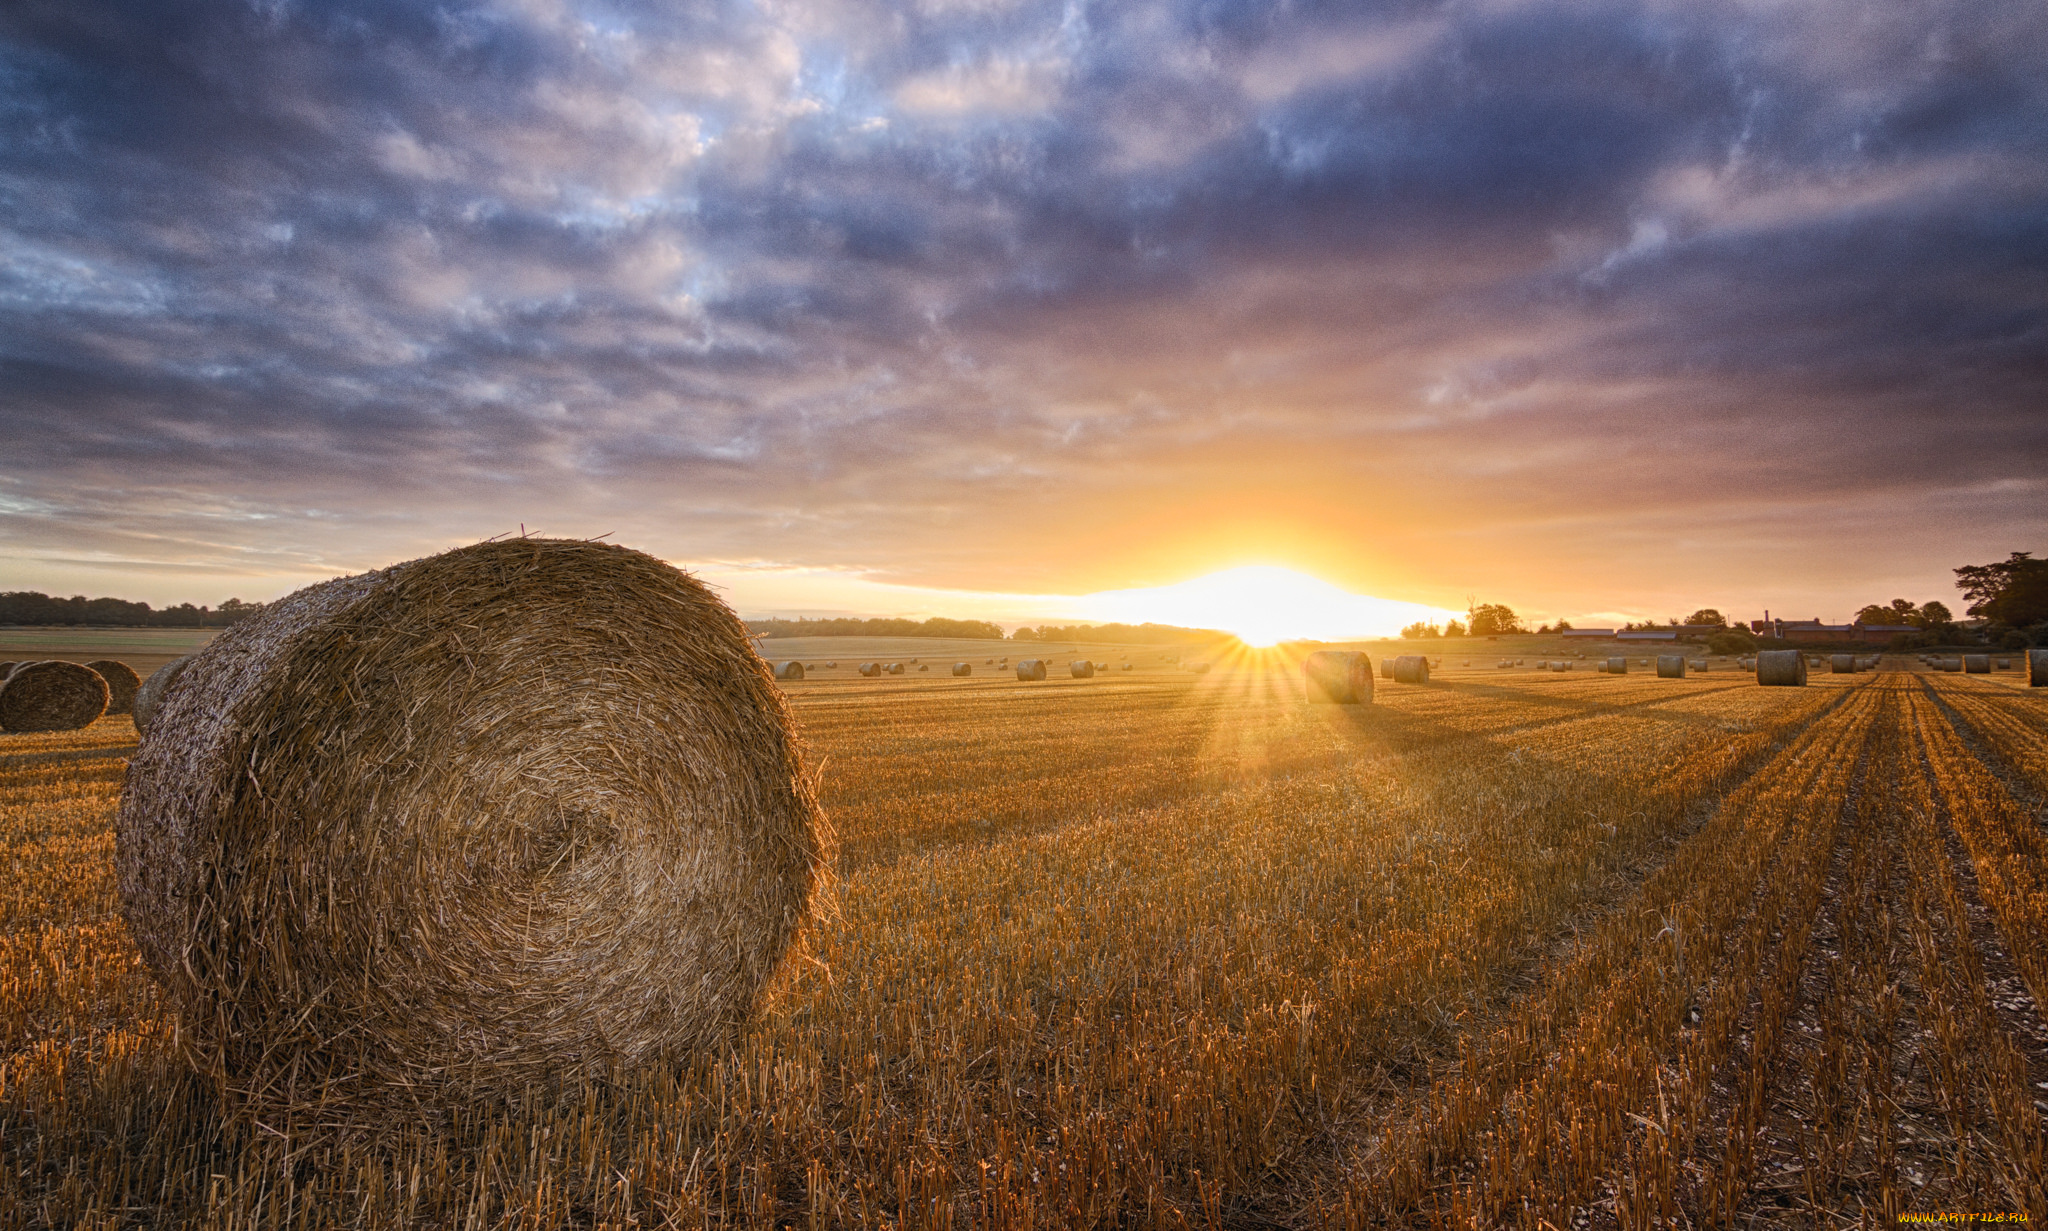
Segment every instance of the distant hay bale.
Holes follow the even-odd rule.
[[[1206,662],[1197,662],[1188,665],[1188,670],[1193,673],[1198,674],[1205,674],[1209,672],[1210,668],[1210,664]]]
[[[1799,651],[1785,650],[1759,651],[1755,658],[1757,684],[1768,686],[1804,686],[1807,681],[1807,661]]]
[[[1040,659],[1021,659],[1016,665],[1015,670],[1016,678],[1020,681],[1044,681],[1047,677],[1046,664]]]
[[[1428,684],[1430,675],[1430,666],[1426,657],[1421,655],[1401,655],[1395,657],[1393,677],[1396,681],[1406,684]]]
[[[2026,651],[2025,659],[2028,675],[2028,683],[2030,687],[2041,687],[2048,686],[2048,648],[2031,648]]]
[[[1997,660],[1996,664],[1997,670],[2007,670],[2011,669],[2011,659],[2002,658]]]
[[[905,673],[905,666],[901,663],[891,663],[886,665],[885,670],[887,674],[900,675]]]
[[[827,669],[837,669],[837,664],[836,660],[831,660],[824,664]]]
[[[774,678],[780,681],[802,681],[805,677],[806,671],[803,663],[796,661],[785,661],[774,665],[773,672]]]
[[[155,713],[160,706],[167,691],[180,676],[190,660],[190,655],[175,659],[159,668],[139,686],[133,705],[133,719],[138,735],[146,733]]]
[[[1373,664],[1365,653],[1354,651],[1319,650],[1308,654],[1303,664],[1308,697],[1311,702],[1341,704],[1371,704],[1374,696]]]
[[[857,668],[857,673],[861,676],[867,678],[878,677],[883,674],[882,664],[875,662],[862,662]]]
[[[1946,672],[1960,672],[1964,669],[1961,657],[1952,658],[1946,658],[1942,661],[1940,669]]]
[[[80,729],[99,719],[108,707],[109,687],[100,674],[81,664],[59,661],[32,661],[18,664],[0,684],[0,731],[12,733],[52,732]]]
[[[1134,669],[1131,662],[1126,661],[1121,663],[1119,669],[1123,671],[1130,671]]]
[[[1394,675],[1394,667],[1396,656],[1392,655],[1384,655],[1380,663],[1380,678],[1392,679]]]
[[[1976,674],[1986,674],[1991,672],[1991,661],[1988,655],[1975,654],[1963,656],[1964,669],[1967,673]]]
[[[1656,674],[1658,678],[1685,678],[1687,671],[1687,660],[1681,655],[1658,655],[1656,663]]]
[[[1852,655],[1844,654],[1834,654],[1830,658],[1831,673],[1838,674],[1854,674],[1857,669],[1856,659]]]
[[[1553,672],[1569,672],[1572,668],[1572,663],[1562,660],[1557,660],[1550,665]]]
[[[1628,670],[1628,663],[1626,657],[1616,656],[1607,658],[1605,665],[1606,673],[1615,674],[1626,674]]]
[[[116,867],[125,916],[143,958],[176,1009],[187,1057],[279,1131],[377,1126],[396,1116],[429,1118],[561,1082],[672,1063],[733,1038],[811,917],[830,843],[784,700],[736,616],[703,584],[649,555],[595,543],[525,538],[485,543],[309,587],[228,628],[191,658],[162,699],[129,766],[117,824]]]
[[[929,664],[920,664],[917,669],[921,672],[929,672]]]
[[[1080,679],[1091,678],[1096,674],[1096,666],[1092,661],[1079,660],[1070,662],[1070,673],[1073,678]]]
[[[966,662],[957,662],[952,666],[951,674],[955,677],[964,677],[971,676],[972,672],[972,666]]]

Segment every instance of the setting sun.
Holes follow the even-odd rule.
[[[1267,646],[1291,639],[1337,640],[1388,635],[1415,621],[1440,622],[1463,614],[1429,606],[1351,593],[1319,578],[1288,568],[1266,564],[1233,568],[1164,587],[1108,591],[1087,596],[1090,618],[1132,623],[1148,622],[1219,629],[1233,633],[1251,646]]]

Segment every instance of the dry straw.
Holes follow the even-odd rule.
[[[132,714],[135,697],[141,681],[139,675],[125,663],[117,660],[94,660],[84,664],[105,679],[109,689],[109,700],[106,713],[110,715]]]
[[[1755,657],[1757,684],[1768,686],[1804,686],[1807,681],[1807,665],[1805,657],[1799,651],[1785,650],[1759,651]]]
[[[1687,670],[1687,661],[1683,655],[1658,655],[1656,662],[1656,674],[1658,678],[1671,678],[1680,679],[1685,678]]]
[[[1015,669],[1016,678],[1021,681],[1043,681],[1048,677],[1045,663],[1038,659],[1025,659],[1018,662]]]
[[[0,732],[21,733],[75,730],[91,724],[107,711],[110,688],[100,674],[81,664],[59,661],[38,661],[18,664],[0,684]]]
[[[180,676],[190,660],[190,655],[175,659],[159,668],[138,687],[133,706],[133,720],[139,735],[146,732],[167,691]]]
[[[1320,650],[1309,653],[1304,661],[1303,666],[1308,698],[1311,702],[1343,704],[1371,704],[1374,696],[1373,668],[1369,658],[1364,652]]]
[[[579,541],[522,539],[482,544],[301,590],[228,629],[193,657],[161,699],[129,769],[118,822],[116,862],[124,910],[144,960],[169,993],[192,1061],[281,1132],[378,1123],[393,1113],[426,1115],[531,1088],[665,1061],[732,1037],[810,918],[828,860],[828,837],[782,696],[735,615],[703,585],[650,555]]]

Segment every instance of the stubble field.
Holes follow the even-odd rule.
[[[228,1117],[176,1061],[174,1031],[136,957],[113,893],[111,825],[133,728],[124,717],[72,735],[0,736],[0,1216],[33,1226],[1214,1226],[1885,1226],[1905,1212],[2006,1211],[2047,1219],[2048,993],[2048,697],[2016,679],[1889,670],[1766,690],[1736,672],[1674,679],[1453,669],[1428,687],[1382,682],[1374,707],[1309,706],[1289,663],[1246,661],[1194,676],[1137,647],[1131,674],[1022,685],[981,665],[1015,642],[975,655],[976,677],[856,679],[843,669],[788,689],[838,835],[838,884],[810,949],[739,1046],[685,1070],[548,1094],[492,1117],[372,1140],[328,1141]]]

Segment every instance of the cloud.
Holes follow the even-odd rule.
[[[1458,608],[1472,585],[1516,585],[1554,612],[1613,605],[1547,578],[1589,576],[1619,554],[1636,583],[1671,566],[1626,527],[1652,522],[1746,535],[1790,494],[1868,511],[1861,531],[1915,545],[1921,571],[2029,545],[2045,520],[1996,496],[2048,464],[2048,184],[2048,15],[2024,3],[1757,8],[1723,4],[1394,5],[1370,15],[1256,5],[825,2],[785,5],[186,3],[21,3],[0,17],[0,576],[27,586],[58,560],[161,561],[169,571],[359,567],[531,523],[620,536],[678,559],[840,570],[937,590],[1069,594],[1166,582],[1278,552],[1347,586]],[[1839,523],[1805,516],[1775,526],[1806,551],[1837,542]]]

